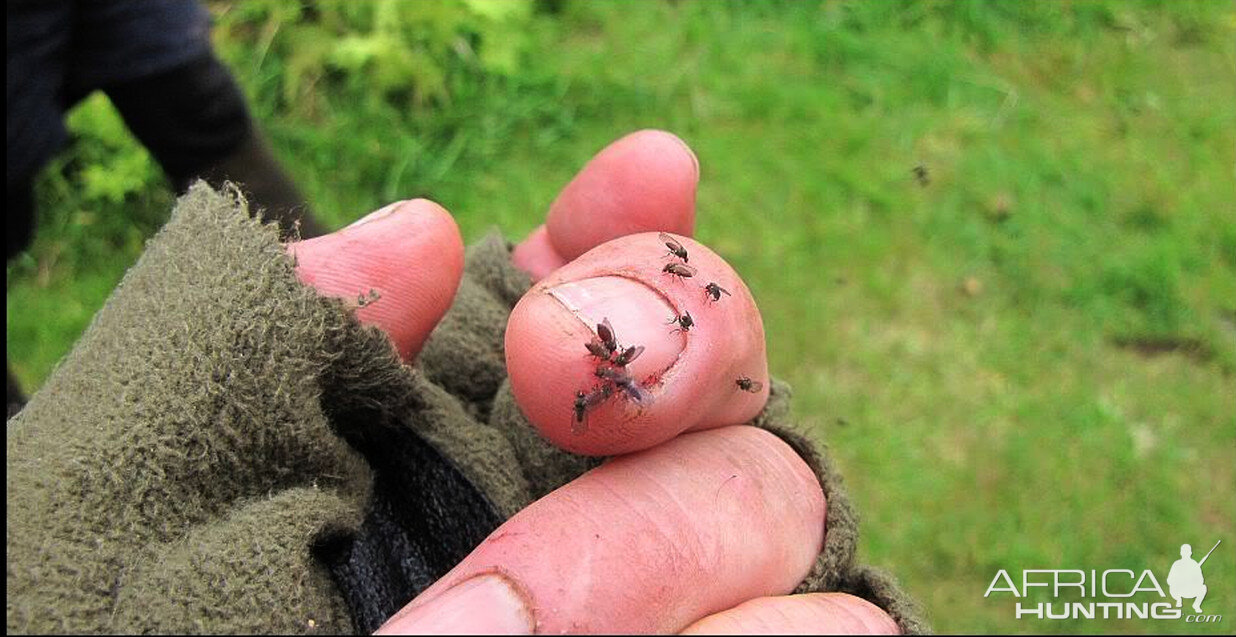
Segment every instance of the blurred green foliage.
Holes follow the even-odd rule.
[[[215,35],[221,55],[231,59],[244,58],[261,67],[267,59],[278,62],[275,76],[280,87],[278,111],[309,118],[321,105],[318,99],[328,91],[342,91],[361,100],[389,100],[398,106],[448,107],[453,94],[482,75],[510,73],[517,69],[517,57],[526,44],[525,32],[533,9],[532,0],[455,0],[432,2],[326,0],[306,5],[277,0],[258,0],[240,3],[215,2],[218,16]]]
[[[1165,573],[1181,543],[1236,545],[1236,411],[1229,396],[1236,365],[1236,7],[1227,1],[861,2],[283,2],[214,0],[216,47],[249,95],[252,110],[321,218],[337,228],[391,200],[427,195],[452,211],[469,241],[495,224],[514,239],[536,227],[556,193],[592,154],[620,135],[646,126],[671,130],[690,142],[702,164],[697,235],[735,265],[761,303],[773,372],[793,383],[797,416],[830,442],[864,517],[863,558],[894,570],[924,602],[940,631],[1229,632],[1236,615],[1236,563],[1228,555],[1207,563],[1208,611],[1227,615],[1217,626],[1131,621],[1016,621],[1009,605],[981,597],[997,568],[1123,568]],[[70,115],[76,142],[39,181],[40,227],[32,251],[8,267],[8,344],[14,367],[28,386],[37,386],[75,339],[168,210],[170,197],[143,150],[123,134],[105,99],[94,96]],[[920,186],[911,170],[925,166],[930,182]]]

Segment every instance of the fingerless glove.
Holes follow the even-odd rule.
[[[178,203],[172,216],[43,387],[7,426],[7,628],[10,632],[369,633],[465,556],[506,518],[600,462],[559,450],[541,438],[520,413],[506,380],[503,339],[507,316],[531,281],[510,263],[511,246],[493,233],[468,249],[464,277],[453,305],[412,366],[403,365],[385,334],[354,319],[354,300],[327,299],[299,282],[275,227],[253,221],[235,190],[216,191],[199,182]],[[827,531],[822,553],[796,592],[847,591],[885,608],[907,634],[929,630],[913,602],[885,573],[856,564],[857,519],[823,447],[789,420],[789,387],[774,380],[768,405],[752,423],[782,437],[818,475],[827,499]]]

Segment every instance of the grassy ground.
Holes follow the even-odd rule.
[[[1010,601],[982,598],[998,568],[1152,569],[1162,582],[1181,544],[1223,544],[1206,565],[1208,612],[1226,615],[1221,623],[1200,629],[1231,634],[1236,617],[1236,415],[1230,395],[1236,365],[1236,11],[1230,1],[1150,4],[1115,2],[1038,2],[553,4],[519,24],[523,56],[493,72],[448,76],[443,99],[363,95],[365,83],[305,75],[278,15],[238,16],[236,5],[215,4],[227,29],[217,36],[275,146],[322,216],[336,227],[394,198],[428,195],[454,212],[468,240],[495,224],[517,238],[536,226],[555,193],[590,155],[621,134],[643,127],[666,128],[687,139],[702,160],[698,234],[735,265],[762,304],[773,371],[794,384],[797,414],[830,441],[864,519],[863,559],[894,570],[925,605],[939,631],[1144,632],[1200,630],[1180,622],[1013,620]],[[69,154],[39,184],[44,221],[32,253],[8,268],[7,346],[14,366],[27,386],[36,387],[68,348],[159,222],[171,196],[141,168],[144,157],[114,133],[106,104],[92,102],[76,116],[91,148],[118,148],[134,186],[109,195],[107,174],[83,177],[84,166],[110,165],[108,156]],[[930,173],[924,186],[911,173],[918,164]]]

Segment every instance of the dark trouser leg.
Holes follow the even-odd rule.
[[[183,192],[194,179],[202,178],[216,186],[227,180],[238,183],[255,211],[260,211],[264,219],[277,221],[287,236],[299,220],[300,235],[307,237],[320,235],[325,231],[312,216],[302,196],[265,145],[249,114],[243,96],[229,72],[213,55],[207,55],[168,71],[144,78],[103,87],[132,131],[164,168],[177,190]]]
[[[10,418],[20,411],[24,406],[26,399],[10,367],[6,365],[7,379],[6,402],[6,420]]]
[[[32,238],[34,224],[32,198],[32,179],[28,177],[24,179],[19,178],[8,182],[6,190],[6,262],[10,261],[18,254],[27,248]]]
[[[33,224],[32,185],[30,179],[17,179],[7,184],[6,193],[7,214],[6,229],[6,262],[11,260],[28,246],[32,236]],[[25,405],[26,398],[16,379],[6,357],[7,388],[6,392],[7,418],[11,417]]]

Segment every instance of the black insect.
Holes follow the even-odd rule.
[[[751,393],[758,393],[765,387],[761,381],[753,380],[746,376],[740,376],[736,381],[736,385],[742,390]]]
[[[633,382],[633,377],[625,371],[614,367],[602,364],[598,366],[594,371],[595,376],[605,381],[608,381],[616,384],[628,382]]]
[[[920,186],[925,187],[931,183],[930,175],[926,166],[922,164],[918,164],[912,170],[912,172]]]
[[[587,396],[582,390],[577,390],[574,402],[574,422],[572,426],[573,433],[581,433],[585,427],[583,423],[586,414],[586,410],[588,405]]]
[[[667,256],[672,255],[681,259],[685,263],[689,261],[688,253],[681,243],[680,243],[672,236],[663,232],[659,234],[659,239],[663,242],[669,250]]]
[[[712,301],[719,301],[721,294],[725,294],[727,296],[732,296],[729,292],[714,282],[710,282],[705,287],[706,296]]]
[[[645,350],[644,346],[637,346],[627,348],[613,358],[611,362],[615,366],[620,367],[624,367],[636,359]]]
[[[600,339],[608,350],[612,352],[618,349],[618,344],[615,332],[612,326],[608,320],[608,318],[604,318],[602,322],[597,325],[597,333]]]
[[[609,360],[619,348],[615,333],[607,318],[605,318],[601,323],[597,324],[596,329],[598,337],[594,338],[585,345],[590,354],[602,360]]]
[[[695,325],[694,321],[688,310],[682,314],[671,318],[669,322],[671,324],[677,324],[680,326],[671,331],[671,334],[688,331]]]
[[[584,433],[587,428],[586,417],[587,411],[601,404],[613,394],[613,388],[608,385],[602,385],[589,392],[577,391],[574,403],[574,421],[572,425],[572,432],[578,435]]]
[[[697,272],[695,268],[682,263],[671,262],[665,265],[662,272],[674,275],[680,278],[689,278],[694,276]]]
[[[633,401],[641,405],[651,404],[653,400],[652,394],[645,389],[628,373],[620,369],[603,365],[596,368],[595,375],[603,380],[608,381],[621,390]]]

